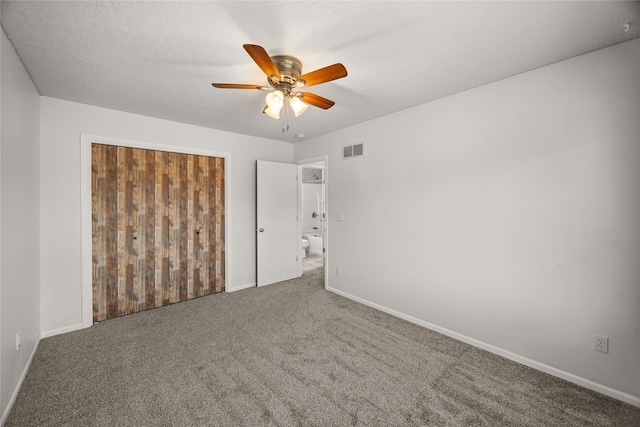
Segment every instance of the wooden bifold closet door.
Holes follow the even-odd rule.
[[[96,322],[225,290],[224,199],[224,159],[212,157],[97,144],[92,144],[92,233],[93,321]]]

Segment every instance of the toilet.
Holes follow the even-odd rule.
[[[303,238],[302,241],[302,249],[301,256],[302,258],[306,257],[306,253],[307,249],[309,246],[309,242],[307,239]]]

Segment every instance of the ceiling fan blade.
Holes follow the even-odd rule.
[[[302,95],[300,98],[303,102],[325,110],[331,108],[335,103],[335,102],[317,95],[311,93],[305,92],[297,92]]]
[[[268,54],[265,49],[260,46],[256,45],[248,44],[243,45],[243,46],[247,52],[262,70],[268,77],[275,76],[280,79],[280,73]]]
[[[252,89],[263,90],[267,88],[264,86],[248,84],[237,84],[217,83],[212,83],[212,87],[213,86],[217,88],[236,89]]]
[[[311,86],[323,83],[342,78],[347,76],[347,70],[341,63],[337,63],[300,76],[298,81],[303,80],[305,81],[305,86]]]

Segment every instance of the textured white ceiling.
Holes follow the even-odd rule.
[[[234,132],[290,142],[306,139],[368,120],[640,36],[640,2],[513,1],[489,2],[355,1],[237,2],[47,1],[2,1],[1,24],[42,95]],[[264,95],[261,91],[213,89],[211,82],[266,85],[266,77],[241,46],[246,43],[262,45],[270,55],[287,54],[301,59],[304,73],[341,61],[347,68],[349,77],[305,89],[337,102],[329,111],[310,107],[304,115],[289,120],[290,131],[282,133],[282,122],[263,115]],[[631,28],[625,32],[624,25],[631,22]]]

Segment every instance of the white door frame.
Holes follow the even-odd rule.
[[[82,260],[81,269],[81,303],[82,329],[93,325],[92,252],[92,226],[91,147],[93,143],[186,154],[201,155],[225,159],[225,255],[225,291],[228,287],[231,280],[231,261],[229,256],[231,252],[231,237],[229,231],[231,227],[231,199],[230,195],[231,159],[231,153],[181,146],[177,146],[128,140],[117,138],[99,136],[87,134],[81,134],[81,145],[80,149],[81,159],[81,249]]]
[[[319,162],[324,162],[324,187],[325,215],[324,228],[325,226],[324,239],[324,289],[328,289],[329,255],[329,200],[328,196],[329,192],[329,160],[328,155],[313,157],[299,160],[295,163],[302,167],[307,164]],[[299,201],[298,206],[298,218],[302,218],[302,179],[300,178],[298,182],[298,197]],[[302,219],[299,222],[299,232],[300,240],[302,237]],[[302,268],[302,259],[300,259],[300,272]]]

